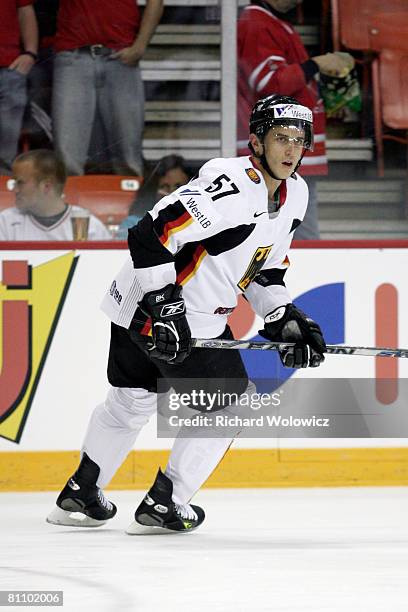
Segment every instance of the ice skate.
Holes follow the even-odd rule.
[[[173,485],[171,480],[159,470],[154,483],[135,513],[135,520],[128,528],[126,533],[130,535],[146,535],[180,533],[184,533],[193,531],[204,521],[205,515],[203,509],[194,505],[179,505],[172,502]]]
[[[97,527],[105,524],[107,521],[115,516],[117,509],[115,505],[106,499],[101,489],[96,484],[100,470],[96,463],[93,462],[84,452],[79,468],[69,480],[59,495],[56,502],[56,508],[51,512],[47,518],[47,522],[58,525],[82,527]]]

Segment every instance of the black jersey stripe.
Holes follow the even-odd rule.
[[[296,219],[293,219],[292,225],[289,233],[293,232],[297,227],[301,225],[302,221],[300,219],[294,218]]]
[[[223,231],[211,237],[198,241],[188,243],[180,249],[180,250],[174,257],[176,270],[177,274],[181,273],[191,262],[198,247],[202,245],[209,255],[215,256],[234,248],[243,242],[252,232],[256,224],[243,225]]]
[[[201,241],[201,243],[207,251],[209,255],[215,256],[233,249],[245,241],[253,231],[257,224],[253,223],[248,225],[244,224],[236,227],[225,230],[215,235]]]
[[[258,273],[254,279],[254,282],[264,287],[274,285],[278,285],[285,286],[284,277],[286,273],[287,269],[281,269],[275,268],[273,269],[263,269]]]
[[[162,209],[158,214],[157,218],[153,221],[153,225],[156,232],[159,237],[163,236],[165,229],[166,225],[170,223],[175,222],[188,212],[179,200]]]
[[[128,244],[134,267],[137,268],[144,268],[173,262],[173,255],[163,245],[160,241],[154,229],[153,221],[151,216],[148,212],[138,224],[130,229],[128,233]]]
[[[177,277],[190,265],[194,258],[194,254],[197,250],[201,243],[196,241],[196,242],[187,243],[186,245],[182,247],[178,253],[174,256],[176,273]]]
[[[191,273],[194,269],[197,259],[201,260],[201,256],[204,251],[213,257],[234,248],[243,242],[252,232],[256,224],[249,225],[243,225],[223,231],[216,235],[202,240],[188,243],[174,256],[177,278],[180,282],[185,279],[186,275]]]

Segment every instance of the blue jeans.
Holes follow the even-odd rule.
[[[69,174],[83,174],[91,138],[93,124],[97,109],[102,121],[113,171],[118,174],[131,174],[142,175],[143,168],[142,155],[142,135],[144,123],[144,89],[139,66],[130,67],[107,56],[99,55],[94,57],[87,51],[77,49],[72,51],[64,51],[57,54],[54,61],[53,99],[52,101],[53,127],[55,146],[65,162]]]
[[[10,70],[5,67],[0,67],[0,175],[11,175],[11,165],[17,153],[18,145],[27,98],[26,85],[27,77],[16,70]]]

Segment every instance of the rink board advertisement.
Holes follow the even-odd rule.
[[[18,463],[20,454],[30,460],[34,457],[58,456],[54,463],[64,464],[63,456],[72,459],[81,445],[89,417],[95,405],[102,402],[108,389],[106,366],[109,343],[109,322],[98,306],[128,254],[122,245],[101,243],[84,247],[77,243],[48,244],[45,248],[34,248],[32,243],[18,249],[4,247],[0,254],[0,462],[9,469],[10,462]],[[403,314],[408,310],[408,286],[405,279],[408,266],[408,242],[389,249],[374,245],[369,248],[355,248],[352,243],[340,245],[326,244],[324,248],[296,248],[291,251],[286,283],[296,304],[320,323],[328,343],[364,346],[396,346],[406,348],[408,336],[408,319]],[[362,460],[395,462],[408,466],[408,431],[395,425],[395,415],[403,413],[407,403],[408,359],[398,359],[331,355],[319,369],[296,372],[282,368],[278,357],[274,352],[246,351],[242,354],[251,379],[264,380],[276,378],[281,389],[297,388],[308,381],[308,389],[327,380],[342,379],[371,381],[365,388],[365,402],[387,423],[387,413],[394,417],[393,427],[382,429],[374,426],[366,437],[364,428],[353,434],[353,429],[339,428],[337,436],[313,436],[311,432],[288,429],[286,433],[271,429],[267,435],[244,436],[236,441],[228,460],[247,465],[246,456],[265,453],[286,465],[299,462],[336,462],[343,455]],[[241,297],[230,321],[235,338],[257,339],[262,322]],[[171,447],[173,436],[158,435],[156,419],[152,419],[138,439],[136,448],[151,457]],[[242,474],[242,484],[252,484],[251,476]],[[257,483],[262,479],[262,470],[258,470]]]

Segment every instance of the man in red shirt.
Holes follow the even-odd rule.
[[[318,239],[319,235],[315,176],[327,174],[328,170],[325,142],[325,111],[315,78],[319,71],[340,72],[345,63],[338,55],[330,53],[320,56],[310,58],[299,36],[288,22],[282,20],[282,15],[295,7],[303,0],[252,0],[250,5],[243,10],[238,23],[238,151],[241,156],[249,153],[246,139],[248,120],[252,108],[259,97],[274,93],[296,97],[299,102],[313,111],[315,138],[314,150],[306,152],[299,172],[304,176],[309,188],[309,205],[304,221],[295,234],[296,239]]]
[[[2,0],[1,7],[0,34],[0,174],[10,174],[12,161],[16,157],[18,143],[26,101],[26,78],[37,57],[38,39],[38,31],[36,19],[33,7],[33,0]]]
[[[163,0],[146,0],[146,6],[141,19],[136,0],[61,0],[59,9],[55,45],[56,55],[54,69],[53,102],[53,120],[55,144],[67,167],[69,174],[83,174],[95,118],[98,113],[101,120],[113,169],[118,174],[142,174],[142,134],[144,123],[144,89],[138,64],[162,15]]]

